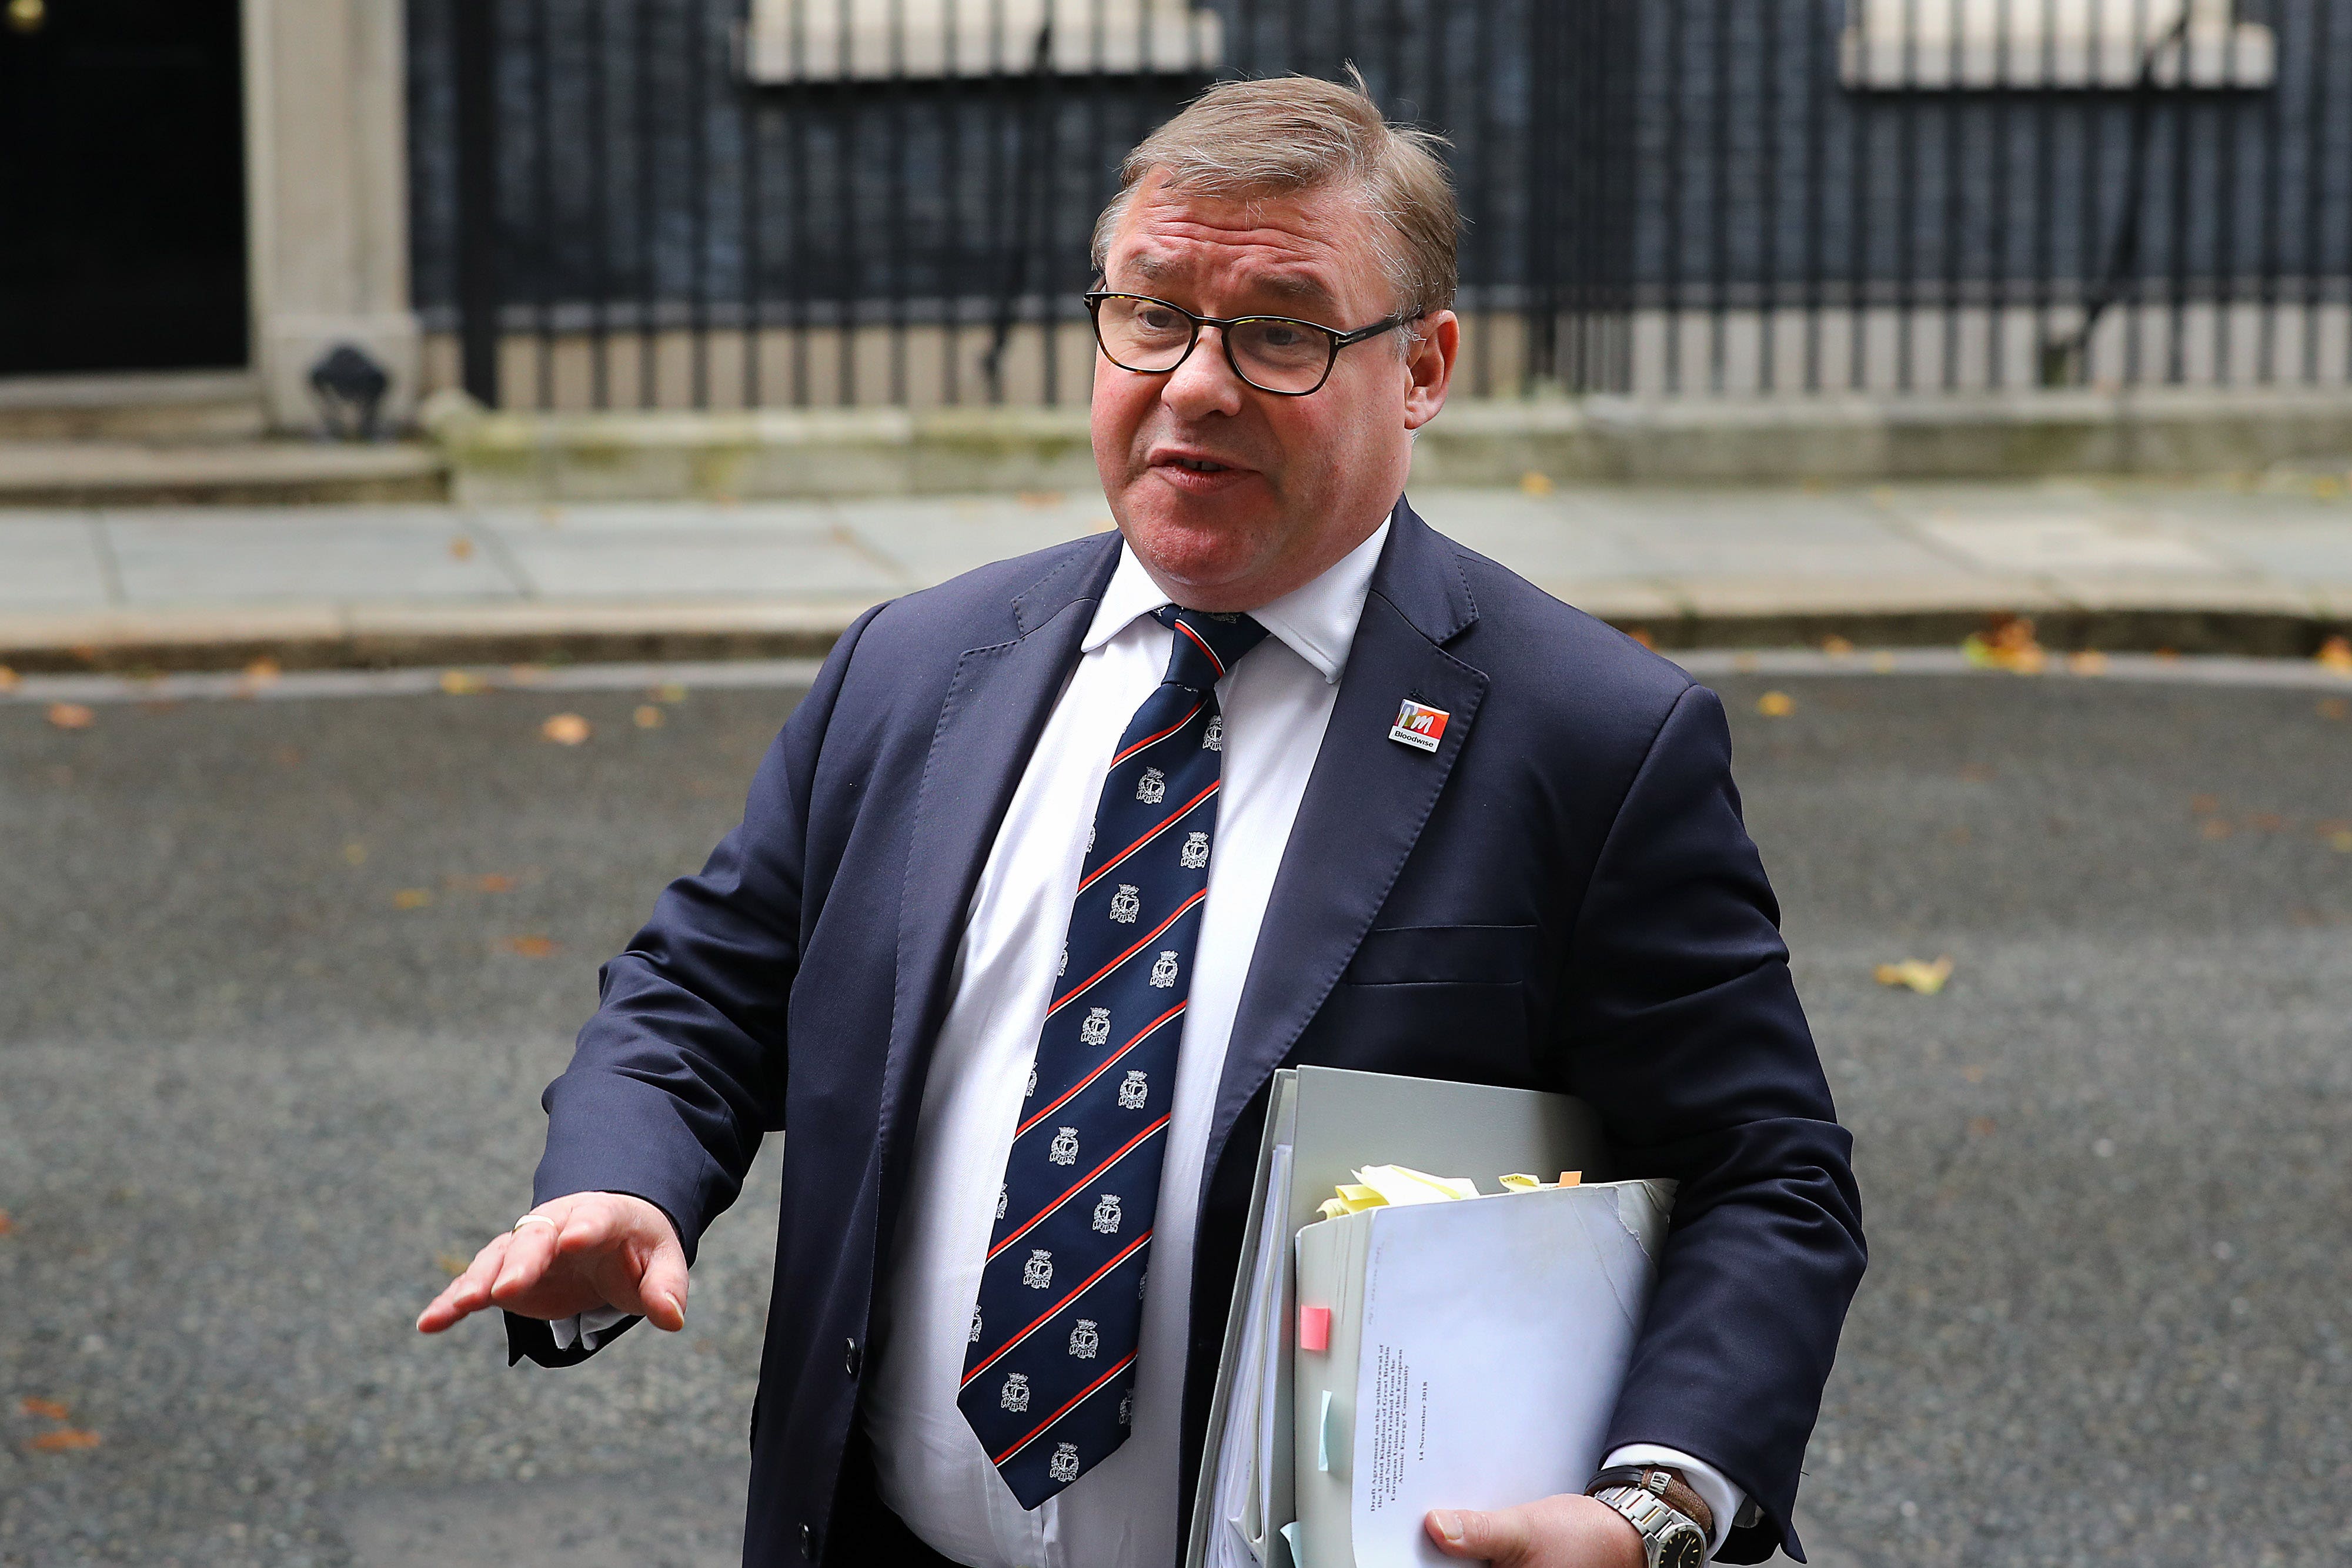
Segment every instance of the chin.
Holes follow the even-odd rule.
[[[1263,561],[1265,525],[1257,507],[1245,508],[1168,495],[1138,497],[1131,492],[1121,519],[1128,540],[1155,575],[1168,581],[1208,591],[1249,576]],[[1161,488],[1149,480],[1140,489]]]

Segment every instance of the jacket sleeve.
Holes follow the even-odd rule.
[[[1570,1086],[1600,1113],[1622,1176],[1670,1176],[1679,1184],[1654,1291],[1602,1449],[1642,1441],[1676,1448],[1715,1466],[1750,1497],[1761,1518],[1734,1531],[1721,1556],[1729,1563],[1760,1562],[1777,1546],[1803,1560],[1790,1521],[1799,1472],[1846,1312],[1866,1263],[1849,1134],[1841,1126],[1790,977],[1775,899],[1741,819],[1723,708],[1713,692],[1695,685],[1683,691],[1649,747],[1601,850],[1571,946],[1566,988]]]
[[[572,1061],[541,1097],[549,1120],[545,1149],[533,1180],[533,1205],[584,1190],[630,1193],[655,1204],[671,1218],[690,1263],[708,1226],[734,1201],[766,1131],[782,1130],[788,1048],[785,1022],[804,929],[802,890],[812,784],[823,742],[856,643],[879,607],[860,618],[836,643],[812,688],[766,753],[751,787],[742,821],[719,842],[700,872],[671,883],[625,950],[600,969],[600,1007],[579,1034]],[[570,1365],[593,1353],[578,1345],[558,1352],[545,1323],[508,1314],[509,1358]],[[608,1344],[635,1322],[629,1318],[601,1342]]]

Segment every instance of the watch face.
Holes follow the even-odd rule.
[[[1661,1550],[1658,1561],[1659,1568],[1702,1568],[1705,1542],[1703,1534],[1694,1525],[1683,1524],[1670,1529],[1661,1540]]]

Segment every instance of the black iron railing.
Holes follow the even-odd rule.
[[[2076,384],[2352,381],[2352,21],[2345,0],[411,0],[415,278],[448,378],[509,407],[630,407],[1066,402],[1082,398],[1091,361],[1081,307],[1089,228],[1127,148],[1215,77],[1359,68],[1391,114],[1444,131],[1464,206],[1465,384],[1470,392],[1946,392]]]

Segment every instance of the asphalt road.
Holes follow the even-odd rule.
[[[704,1248],[684,1334],[638,1333],[587,1368],[506,1370],[494,1322],[426,1342],[407,1326],[444,1270],[521,1209],[542,1124],[535,1100],[594,1000],[594,967],[732,820],[743,781],[794,693],[693,691],[639,728],[643,691],[101,706],[87,730],[54,728],[36,706],[0,707],[0,1563],[730,1564],[771,1245],[773,1165]],[[1727,679],[1750,822],[1783,897],[1797,973],[1858,1151],[1874,1256],[1812,1448],[1799,1519],[1820,1560],[1841,1564],[2339,1564],[2352,1557],[2352,852],[2351,723],[2303,693],[1868,676],[1781,682],[1794,712],[1760,716],[1761,680]],[[1955,967],[1940,996],[1879,986],[1874,964],[1947,954]],[[558,710],[585,716],[593,737],[567,748],[538,734]]]

